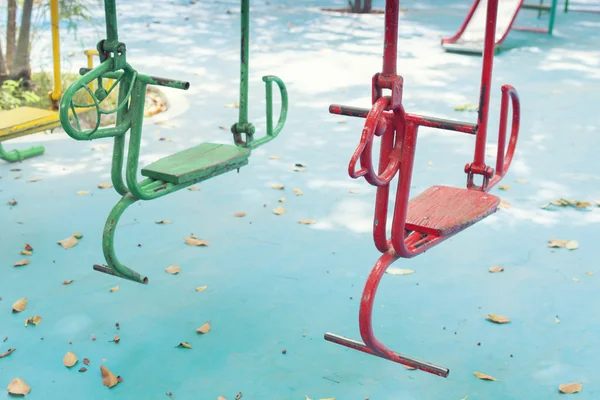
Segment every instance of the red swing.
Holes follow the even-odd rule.
[[[366,118],[360,142],[349,163],[349,175],[355,179],[362,177],[377,188],[373,233],[375,245],[382,254],[368,277],[360,304],[359,323],[362,342],[329,333],[325,333],[325,339],[335,343],[443,377],[448,377],[449,369],[408,357],[392,351],[375,338],[372,326],[372,308],[378,285],[387,268],[399,258],[411,258],[429,249],[497,211],[500,199],[488,193],[505,175],[511,163],[517,142],[520,118],[520,105],[517,91],[510,85],[502,86],[501,110],[496,168],[485,165],[485,152],[494,50],[498,0],[488,1],[479,108],[477,124],[466,123],[422,116],[405,112],[402,102],[403,80],[396,72],[399,0],[386,0],[383,72],[372,77],[372,110],[336,105],[330,105],[330,113]],[[474,160],[466,165],[467,189],[435,185],[409,201],[410,186],[418,131],[419,126],[462,132],[476,136]],[[390,240],[385,237],[390,183],[398,172],[399,176]],[[380,162],[377,174],[372,162],[372,148],[374,135],[381,136]],[[509,97],[512,104],[512,123],[510,140],[505,154]],[[477,185],[474,181],[475,175],[482,175],[482,185]],[[391,89],[391,96],[382,96],[382,89]],[[358,162],[361,169],[355,169]]]

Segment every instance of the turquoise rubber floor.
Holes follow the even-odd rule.
[[[290,103],[289,119],[279,138],[253,153],[249,166],[198,185],[199,191],[184,190],[158,200],[136,204],[124,215],[118,228],[116,250],[122,262],[149,276],[149,286],[139,285],[93,271],[92,264],[103,263],[101,236],[106,216],[119,197],[112,189],[97,189],[99,183],[110,179],[111,141],[75,142],[59,130],[5,143],[8,149],[44,144],[45,155],[16,164],[0,163],[0,298],[0,354],[13,347],[17,351],[0,360],[0,391],[16,376],[31,386],[30,400],[165,399],[233,400],[240,391],[244,400],[296,400],[334,398],[338,400],[500,400],[599,399],[600,319],[600,266],[598,262],[600,229],[600,161],[600,15],[558,12],[554,37],[511,31],[504,51],[495,58],[488,153],[495,154],[501,84],[514,84],[522,99],[521,137],[514,162],[504,182],[511,190],[493,192],[511,205],[414,260],[401,260],[393,266],[415,270],[411,275],[385,275],[377,297],[374,316],[376,333],[391,349],[450,368],[450,377],[440,378],[326,342],[322,334],[331,332],[358,339],[358,305],[365,279],[379,255],[370,237],[375,189],[347,176],[347,163],[359,139],[364,120],[328,114],[329,103],[369,107],[371,76],[381,68],[383,16],[328,15],[319,7],[344,7],[345,1],[252,1],[250,117],[260,136],[265,130],[263,74],[275,74],[288,84]],[[141,164],[147,163],[205,141],[230,143],[230,132],[218,128],[237,121],[237,109],[225,106],[237,101],[239,2],[154,1],[151,6],[130,0],[118,1],[120,37],[128,46],[128,61],[142,73],[191,81],[189,92],[166,91],[171,109],[146,121]],[[411,113],[476,122],[476,112],[455,112],[454,107],[478,101],[481,58],[444,53],[438,42],[458,29],[469,8],[469,1],[422,0],[402,2],[398,70],[405,78],[404,106]],[[435,184],[465,187],[464,165],[472,158],[474,139],[465,135],[422,129],[415,162],[412,197]],[[82,52],[104,37],[101,8],[94,8],[94,24],[63,36],[63,68],[74,71],[86,62]],[[32,63],[47,69],[50,60],[47,34],[37,41]],[[559,197],[590,202],[595,206],[582,209],[541,206]],[[100,364],[125,380],[110,390],[101,384]],[[518,19],[519,25],[546,26],[535,12],[524,10]],[[573,396],[559,394],[559,384],[582,382],[584,390]],[[578,241],[577,250],[548,248],[551,238]],[[56,243],[78,231],[84,236],[75,247],[65,250]],[[74,351],[80,362],[70,370],[61,363],[66,351]],[[190,247],[183,242],[192,233],[211,244],[207,247]],[[510,324],[498,325],[485,320],[488,313],[510,317]],[[26,310],[12,314],[12,303],[26,296]],[[42,316],[40,325],[24,327],[25,318]],[[200,336],[195,330],[209,320],[213,330]],[[478,380],[473,372],[489,373],[497,382]],[[178,276],[164,272],[170,264],[182,267]],[[32,256],[19,255],[26,242],[34,248]],[[307,166],[304,172],[291,171],[297,162]],[[490,266],[503,266],[505,272],[489,273]],[[280,205],[288,211],[281,216],[271,211]],[[300,219],[315,219],[315,225],[298,224]],[[21,259],[30,259],[30,265],[13,267]],[[176,348],[180,342],[190,342],[192,349]],[[88,372],[77,372],[89,358]],[[272,183],[286,186],[282,191],[271,188]]]

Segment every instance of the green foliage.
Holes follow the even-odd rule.
[[[11,80],[4,81],[0,90],[0,109],[7,110],[16,108],[25,105],[31,105],[40,101],[40,97],[32,91],[26,90],[21,87],[22,80],[17,81]]]

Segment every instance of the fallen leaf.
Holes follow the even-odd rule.
[[[90,363],[89,359],[85,358],[84,357],[83,362],[85,365],[89,365]]]
[[[74,236],[71,236],[67,238],[57,242],[59,244],[65,249],[69,249],[73,247],[78,243],[78,239]]]
[[[208,322],[207,322],[199,328],[196,329],[197,332],[201,334],[203,334],[208,333],[211,329],[210,323]]]
[[[565,246],[568,250],[574,250],[578,248],[579,246],[578,242],[574,240],[570,240],[572,241],[567,242]]]
[[[271,184],[271,188],[275,189],[276,190],[282,190],[284,189],[284,185],[280,184]]]
[[[555,248],[560,248],[565,247],[565,245],[569,242],[565,240],[555,239],[549,239],[548,242],[548,247]]]
[[[115,335],[113,341],[114,342],[117,344],[120,342],[120,337],[117,335]]]
[[[225,397],[221,396],[220,396],[216,399],[219,400],[227,400]]]
[[[393,275],[406,275],[414,273],[415,271],[410,269],[392,268],[388,268],[386,271],[386,273]]]
[[[14,352],[17,349],[11,348],[10,348],[4,353],[0,354],[0,358],[2,358],[6,357]]]
[[[18,300],[12,305],[12,311],[15,312],[19,312],[23,311],[26,307],[27,303],[27,298],[22,298]]]
[[[207,289],[207,285],[203,286],[196,288],[196,291],[200,292],[205,290]]]
[[[478,378],[484,380],[496,381],[498,380],[489,375],[482,373],[478,372],[474,372],[474,375]]]
[[[13,168],[9,170],[12,172],[17,172],[22,170],[19,168]]]
[[[567,394],[571,394],[580,392],[582,389],[582,384],[580,383],[569,383],[567,384],[560,384],[559,387],[559,391],[562,393]]]
[[[183,342],[181,343],[176,347],[180,348],[183,348],[192,349],[191,345],[187,342]]]
[[[239,392],[236,396],[234,400],[240,400],[242,397],[242,392]]]
[[[101,189],[105,189],[112,188],[113,186],[113,184],[109,182],[101,182],[96,186]]]
[[[503,324],[511,322],[510,321],[510,319],[506,317],[493,314],[488,314],[486,318],[490,320],[495,323],[499,324]]]
[[[510,186],[508,185],[500,185],[498,186],[499,188],[500,189],[505,191],[510,190]]]
[[[504,271],[504,268],[500,266],[493,266],[489,268],[489,270],[490,272],[495,273]]]
[[[410,370],[416,370],[416,368],[411,366],[403,365],[402,365],[405,369]]]
[[[516,179],[515,182],[520,183],[527,183],[530,182],[526,179]]]
[[[79,232],[75,232],[72,236],[76,238],[77,239],[81,239],[83,236],[83,234]]]
[[[498,206],[498,208],[507,209],[511,207],[510,203],[504,200],[501,200]]]
[[[579,282],[579,279],[577,278],[571,278],[574,280],[572,281]]]
[[[63,285],[67,285],[71,284],[74,280],[65,280],[64,282],[63,280]]]
[[[86,372],[87,370],[87,368],[85,367],[81,367],[79,370],[79,372]]]
[[[104,386],[106,386],[110,388],[115,386],[116,384],[117,386],[118,381],[117,377],[109,370],[105,367],[104,366],[100,366],[102,378],[102,382]]]
[[[28,256],[32,255],[32,252],[31,251],[23,250],[20,253],[20,254]]]
[[[272,210],[274,214],[279,215],[285,214],[286,210],[284,207],[280,206],[276,208],[275,208]]]
[[[234,217],[239,217],[237,218],[245,217],[246,215],[246,213],[244,212],[238,212],[234,214]]]
[[[184,238],[185,243],[192,246],[209,246],[210,244],[206,241],[190,236],[192,237],[188,237]]]
[[[18,202],[17,201],[13,199],[12,201],[8,201],[7,205],[8,204],[10,206],[14,206],[18,204]]]
[[[119,286],[117,286],[112,288],[111,287],[110,292],[115,292],[119,290]]]
[[[22,395],[24,396],[30,393],[31,387],[24,382],[21,378],[14,378],[9,384],[7,387],[8,393],[15,395]]]
[[[306,170],[306,168],[304,167],[294,167],[290,168],[291,171],[298,172],[305,172]]]
[[[171,142],[172,140],[168,138],[164,137],[159,138],[159,141],[166,141]]]
[[[318,221],[314,220],[300,220],[298,221],[300,224],[307,225],[311,225],[316,223]]]
[[[179,266],[172,265],[168,267],[167,266],[166,271],[167,273],[172,274],[174,275],[179,273],[181,269]]]
[[[29,259],[25,259],[20,261],[19,261],[13,264],[14,267],[24,266],[29,264],[30,262],[30,260]]]
[[[172,222],[168,220],[159,220],[154,222],[157,224],[171,224]]]
[[[80,195],[86,195],[90,193],[89,191],[78,191],[77,194]]]
[[[231,108],[238,108],[239,105],[238,102],[235,102],[231,104],[225,104],[224,107]]]
[[[192,187],[188,187],[188,190],[193,191],[200,191],[200,188],[199,188],[195,186],[190,186]]]
[[[26,319],[25,324],[26,328],[28,325],[29,324],[33,324],[37,326],[40,322],[41,322],[42,318],[41,316],[36,316]]]
[[[67,367],[69,368],[74,366],[78,361],[78,359],[74,353],[70,351],[66,353],[63,359],[63,364]]]
[[[32,178],[27,181],[29,182],[37,182],[43,180],[43,178],[42,178],[36,177],[38,178]]]
[[[594,275],[594,272],[590,271],[587,271],[586,274],[589,275]]]
[[[281,156],[275,155],[273,155],[268,157],[271,159],[281,159]]]
[[[541,206],[539,207],[542,209],[547,209],[551,204],[552,203],[547,203]]]
[[[300,196],[303,195],[303,192],[299,189],[296,188],[293,190],[296,195],[296,196]]]
[[[278,202],[283,203],[286,201],[285,198],[286,197],[283,197],[279,199]]]
[[[463,105],[457,106],[455,108],[456,111],[477,111],[478,109],[478,105],[470,103],[468,103]]]
[[[555,323],[560,323],[560,321],[558,317],[555,317],[555,321],[554,319]]]
[[[348,192],[352,194],[356,194],[360,193],[360,190],[356,189],[349,189]]]

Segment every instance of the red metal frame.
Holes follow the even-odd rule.
[[[374,75],[372,81],[372,106],[371,110],[337,105],[330,106],[330,113],[366,118],[360,142],[350,160],[348,171],[352,178],[364,177],[369,183],[377,187],[374,217],[373,237],[376,248],[383,253],[373,268],[366,282],[360,306],[359,319],[360,333],[364,343],[329,333],[325,334],[326,340],[357,350],[444,377],[450,373],[448,369],[402,355],[390,350],[375,338],[372,327],[372,312],[375,295],[380,281],[387,268],[399,258],[411,258],[440,243],[496,210],[499,199],[486,193],[501,180],[510,166],[514,153],[518,137],[520,119],[520,105],[517,91],[510,85],[503,85],[498,145],[498,156],[495,169],[485,164],[485,154],[494,52],[495,45],[494,40],[498,4],[498,0],[489,0],[483,59],[478,120],[476,124],[440,119],[407,113],[402,104],[403,78],[396,73],[399,0],[386,0],[384,52],[382,72]],[[434,187],[409,202],[412,172],[419,126],[455,131],[475,135],[476,141],[473,161],[465,166],[467,177],[467,189],[463,189]],[[410,209],[417,210],[416,204],[422,200],[427,201],[436,194],[443,196],[448,192],[461,198],[477,198],[479,210],[476,215],[466,216],[464,221],[455,218],[451,220],[454,225],[445,227],[443,231],[430,228],[414,229],[418,223],[411,220]],[[396,175],[399,175],[392,221],[391,237],[387,239],[386,230],[390,184]],[[372,161],[372,146],[375,135],[381,137],[379,169],[376,173]],[[512,120],[511,135],[506,145],[509,99],[512,104]],[[474,184],[474,175],[482,175],[482,185]],[[391,91],[391,96],[382,96],[383,88]]]

